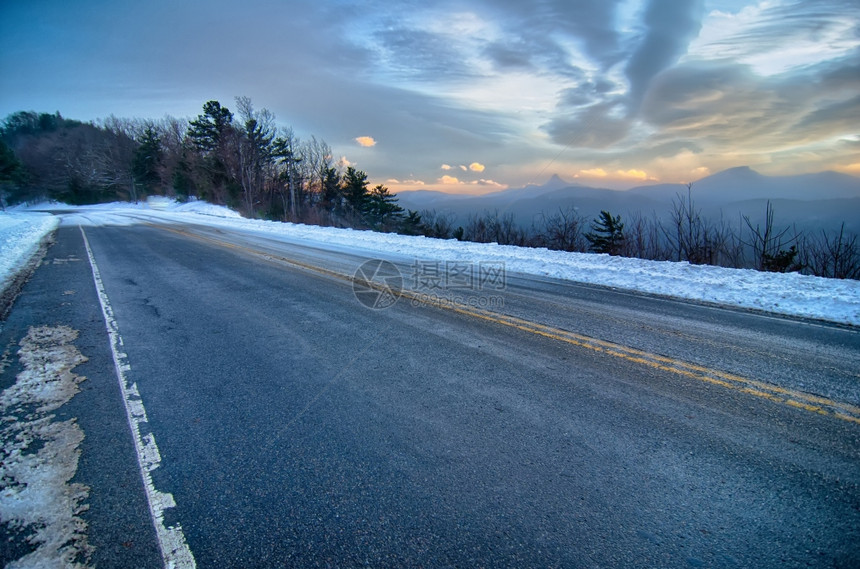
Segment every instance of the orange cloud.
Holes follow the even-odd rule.
[[[641,170],[631,169],[626,171],[618,170],[617,175],[623,178],[641,180],[648,180],[649,178],[648,174]]]
[[[456,185],[461,183],[458,178],[451,176],[445,175],[438,179],[440,184],[449,185]]]
[[[365,147],[372,147],[376,145],[375,139],[369,136],[359,136],[354,139],[360,146]]]
[[[452,168],[453,167],[447,164],[442,164],[441,167],[442,170],[451,170]]]
[[[840,165],[834,168],[835,170],[849,174],[854,175],[860,175],[860,163],[852,163],[854,164]]]
[[[472,171],[477,172],[482,172],[486,169],[484,165],[477,162],[474,162],[469,165],[469,169]]]
[[[608,175],[604,169],[600,168],[594,168],[592,169],[580,170],[579,175],[587,177],[607,177]]]

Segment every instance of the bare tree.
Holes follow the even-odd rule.
[[[577,209],[573,207],[567,208],[561,208],[556,212],[550,215],[542,214],[539,232],[540,241],[548,248],[556,250],[585,252],[587,247],[583,231],[588,218],[578,213]]]
[[[626,225],[627,231],[627,239],[625,240],[623,252],[624,256],[655,260],[668,260],[672,255],[664,248],[665,239],[663,238],[661,225],[656,218],[656,214],[652,214],[651,218],[646,217],[639,211],[628,213]]]
[[[802,247],[803,255],[803,264],[809,272],[817,276],[832,278],[860,280],[860,243],[856,234],[845,234],[845,227],[843,222],[838,232],[829,235],[823,231],[819,238],[805,239]]]
[[[766,212],[764,226],[753,224],[748,215],[743,217],[748,230],[747,239],[744,243],[752,250],[755,266],[758,270],[784,272],[788,270],[799,270],[800,266],[794,266],[794,258],[797,254],[796,243],[799,236],[796,231],[792,237],[788,235],[791,228],[787,226],[780,231],[774,230],[774,212],[772,204],[769,200],[766,205]],[[784,248],[790,245],[789,249]]]
[[[673,199],[668,228],[663,226],[663,232],[673,256],[677,261],[687,261],[694,264],[714,264],[720,252],[722,236],[702,217],[701,210],[696,207],[692,198],[692,183],[687,183],[687,195],[678,194]]]
[[[424,232],[426,236],[444,239],[448,239],[452,238],[454,230],[454,216],[450,213],[441,213],[434,210],[422,210],[420,214],[424,227]]]
[[[471,214],[463,233],[463,240],[485,243],[493,242],[504,245],[525,245],[528,240],[525,232],[517,224],[512,213],[508,213],[500,216],[499,212],[486,212],[482,215]]]
[[[139,198],[138,186],[133,173],[133,162],[135,149],[137,148],[136,135],[141,134],[144,127],[143,122],[132,119],[117,118],[113,115],[101,121],[102,129],[105,134],[98,143],[90,148],[90,161],[94,168],[96,182],[100,185],[109,188],[127,188],[129,201],[137,202]]]

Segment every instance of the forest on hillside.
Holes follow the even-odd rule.
[[[626,220],[605,210],[595,219],[582,218],[574,208],[546,213],[531,228],[518,225],[512,215],[493,212],[471,215],[465,224],[455,226],[451,217],[437,211],[406,211],[397,203],[397,197],[381,184],[371,188],[365,172],[335,162],[330,146],[318,138],[300,139],[290,127],[278,127],[274,114],[266,109],[256,109],[248,97],[236,97],[235,112],[215,100],[204,103],[201,114],[191,120],[167,116],[160,120],[109,118],[93,122],[83,122],[48,113],[22,111],[11,114],[0,124],[0,207],[49,199],[74,205],[121,201],[139,201],[152,194],[173,197],[179,200],[199,199],[231,207],[248,217],[311,224],[366,229],[432,237],[625,256],[781,272],[796,271],[825,277],[860,279],[860,240],[842,228],[828,232],[807,233],[779,225],[773,206],[768,202],[763,223],[746,219],[739,226],[706,219],[696,205],[691,190],[677,196],[667,219],[633,214]]]
[[[192,120],[167,117],[158,121],[112,117],[89,124],[52,114],[23,111],[7,116],[0,131],[0,199],[9,204],[48,199],[74,205],[121,201],[138,201],[150,195],[172,196],[180,200],[195,198],[235,208],[247,217],[415,233],[419,224],[396,204],[396,199],[385,186],[369,187],[366,173],[348,166],[343,172],[335,165],[330,147],[316,137],[301,141],[290,128],[277,127],[274,114],[265,109],[256,110],[249,98],[237,97],[235,113],[217,101],[206,102],[200,115]]]

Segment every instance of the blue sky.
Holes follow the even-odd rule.
[[[0,5],[0,118],[18,110],[57,111],[70,118],[90,120],[111,115],[142,118],[195,117],[210,98],[233,109],[235,96],[248,96],[302,136],[314,135],[331,144],[337,156],[395,190],[426,189],[477,193],[544,182],[554,173],[592,186],[627,187],[655,181],[691,181],[726,168],[747,165],[767,174],[796,174],[832,169],[860,176],[860,6],[856,0],[574,0],[342,1],[211,0],[207,2],[99,0],[4,0]]]

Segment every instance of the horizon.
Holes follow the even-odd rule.
[[[799,176],[812,176],[831,173],[838,174],[855,178],[860,182],[860,175],[851,173],[840,172],[833,170],[824,170],[799,174],[779,175],[772,175],[764,174],[748,166],[736,166],[716,172],[695,180],[689,181],[668,182],[654,181],[626,186],[603,186],[580,183],[576,180],[568,180],[557,173],[552,174],[542,183],[530,183],[520,187],[511,187],[503,189],[494,189],[479,193],[447,192],[443,190],[420,188],[402,190],[397,193],[426,192],[435,192],[452,195],[466,195],[476,197],[482,197],[511,190],[523,190],[531,187],[538,188],[546,187],[556,179],[567,186],[562,187],[581,187],[600,190],[607,190],[617,192],[625,192],[641,188],[656,187],[666,185],[686,186],[688,183],[694,187],[698,183],[714,176],[720,175],[730,171],[749,170],[758,175],[768,178],[793,178]],[[856,197],[860,198],[860,193]]]
[[[407,7],[379,2],[354,4],[332,0],[275,6],[258,1],[218,0],[202,8],[157,0],[146,5],[89,1],[78,3],[6,3],[0,6],[0,118],[19,111],[58,112],[71,119],[91,121],[112,116],[158,120],[164,117],[195,118],[209,99],[234,110],[236,96],[247,96],[303,138],[316,137],[330,143],[341,165],[353,165],[396,193],[422,189],[475,195],[545,183],[554,173],[573,184],[619,190],[664,183],[684,183],[744,165],[767,176],[808,174],[831,171],[860,176],[860,12],[851,0],[835,0],[824,7],[796,0],[580,0],[545,0],[529,5],[481,0]]]

